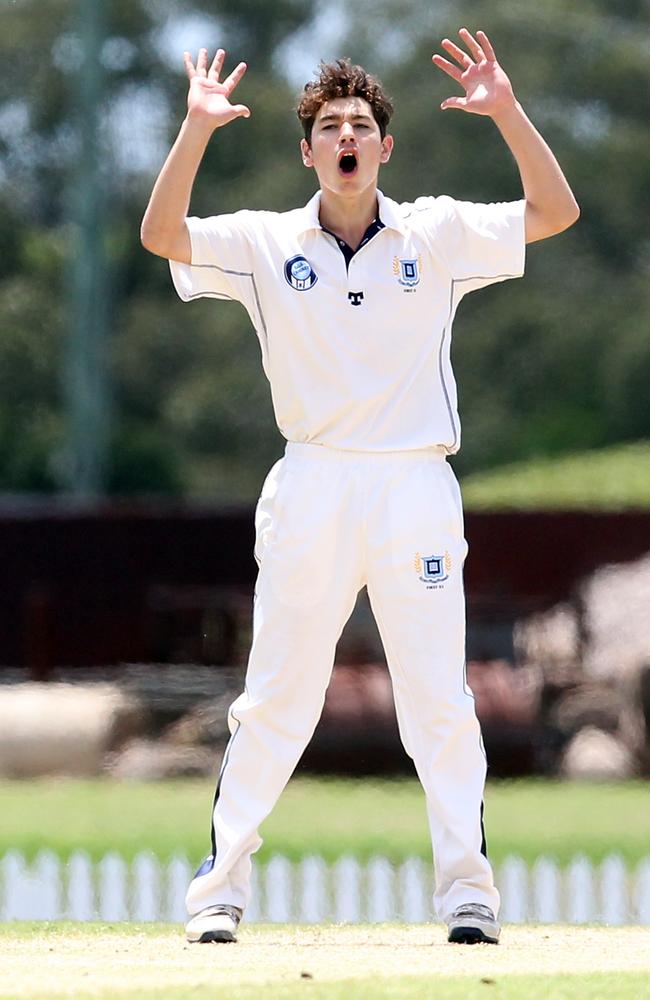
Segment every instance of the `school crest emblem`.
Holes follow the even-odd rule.
[[[432,588],[436,585],[443,584],[449,577],[452,567],[452,560],[448,551],[441,555],[422,556],[419,552],[415,555],[414,566],[420,581]]]
[[[422,255],[415,258],[393,258],[393,273],[397,276],[399,284],[406,287],[413,287],[419,283],[422,261]]]

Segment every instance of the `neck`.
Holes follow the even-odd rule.
[[[322,226],[341,238],[354,249],[358,247],[368,227],[378,215],[378,204],[376,187],[372,186],[363,192],[359,192],[347,197],[322,188],[321,195],[319,218]]]

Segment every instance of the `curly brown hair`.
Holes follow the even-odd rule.
[[[343,58],[330,63],[320,62],[318,77],[305,85],[300,101],[296,110],[307,141],[311,142],[312,129],[318,112],[327,101],[343,97],[359,97],[368,102],[379,128],[382,139],[385,137],[388,125],[394,109],[392,102],[378,79],[364,70],[361,66],[352,64],[350,58]]]

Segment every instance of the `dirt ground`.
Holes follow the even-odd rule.
[[[21,934],[17,924],[15,934],[8,927],[0,938],[0,997],[26,997],[41,993],[51,996],[73,996],[77,992],[195,985],[199,987],[218,969],[219,987],[294,982],[301,977],[326,982],[340,979],[408,975],[485,976],[504,974],[648,971],[650,983],[650,928],[556,927],[505,927],[501,945],[464,947],[447,944],[442,927],[382,925],[368,926],[242,927],[237,945],[187,945],[179,928],[130,928],[126,925],[72,928],[69,933],[54,929]]]

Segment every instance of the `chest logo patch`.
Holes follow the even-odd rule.
[[[316,284],[318,278],[311,265],[307,259],[301,255],[297,255],[285,261],[284,268],[284,272],[286,280],[295,290],[300,291],[308,290]]]
[[[397,277],[400,285],[411,288],[418,284],[420,280],[420,273],[422,261],[422,256],[419,254],[417,258],[412,258],[402,259],[395,256],[393,259],[393,272]]]

